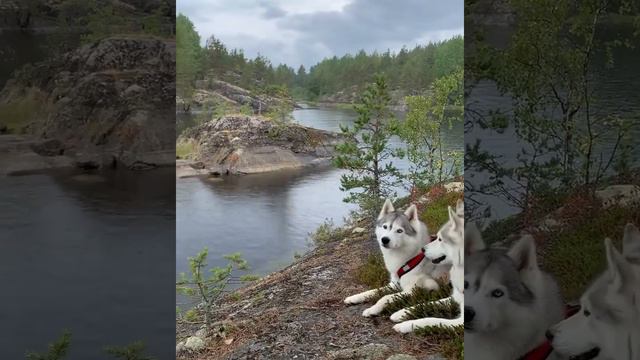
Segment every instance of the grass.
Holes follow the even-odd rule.
[[[326,219],[324,223],[319,226],[315,231],[315,232],[310,234],[311,239],[317,244],[330,243],[328,242],[340,241],[349,235],[349,229],[345,227],[336,227],[332,219]]]
[[[450,319],[459,316],[459,308],[457,304],[453,302],[449,302],[442,304],[434,304],[429,302],[448,297],[451,293],[452,289],[450,285],[440,281],[440,288],[435,291],[431,291],[421,288],[415,288],[410,295],[398,295],[397,300],[389,304],[384,310],[381,315],[387,317],[396,311],[412,306],[416,307],[409,312],[409,319],[415,319],[429,317],[449,318]],[[464,331],[463,326],[451,327],[440,326],[438,327],[429,327],[421,328],[415,331],[416,336],[428,338],[433,349],[441,354],[448,359],[463,359],[464,355],[463,351],[464,345]],[[379,292],[378,297],[391,293],[391,289]]]
[[[418,287],[409,295],[399,295],[398,299],[386,307],[382,314],[387,317],[395,311],[412,306],[417,306],[415,310],[411,312],[411,318],[437,317],[450,318],[457,317],[459,310],[456,303],[433,305],[428,302],[448,297],[451,293],[451,286],[447,283],[440,283],[440,289],[436,291],[429,291]],[[415,332],[416,336],[428,338],[431,346],[438,352],[448,359],[464,359],[464,331],[462,326],[454,328],[442,327],[421,328]],[[430,199],[429,203],[422,205],[418,204],[420,209],[420,217],[427,225],[431,232],[436,232],[448,219],[448,213],[447,206],[455,206],[457,200],[463,197],[463,193],[448,192],[442,187],[434,187],[427,192]],[[388,273],[385,267],[381,254],[377,252],[369,255],[364,263],[356,271],[356,279],[369,288],[380,288],[388,284]],[[400,207],[406,207],[409,203],[410,199],[400,199],[395,203]],[[394,293],[390,288],[376,294],[378,299],[387,294]],[[417,194],[415,198],[420,198],[421,194]]]
[[[420,207],[420,219],[425,222],[432,233],[435,233],[448,219],[448,212],[447,207],[450,206],[455,207],[457,200],[463,198],[463,194],[455,192],[447,192],[443,189],[446,192],[441,192],[437,190],[439,193],[434,194],[432,189],[431,200],[425,205]]]
[[[376,253],[374,254],[369,254],[365,263],[356,270],[356,279],[369,288],[379,288],[388,284],[389,280],[389,276],[384,264],[381,254]]]
[[[0,127],[5,127],[7,132],[12,133],[23,133],[28,125],[33,121],[37,119],[41,112],[41,102],[37,100],[35,94],[30,94],[20,100],[5,104],[0,105]]]
[[[187,159],[192,158],[196,154],[197,150],[197,144],[193,141],[185,140],[176,142],[176,154],[177,158],[182,159]]]
[[[640,223],[640,207],[615,207],[607,209],[597,208],[591,212],[573,220],[569,226],[556,233],[543,234],[545,243],[543,261],[545,269],[554,275],[558,281],[565,300],[572,301],[577,300],[591,282],[606,266],[604,243],[606,237],[611,238],[619,249],[623,234],[623,230],[626,223],[631,222],[636,224]]]

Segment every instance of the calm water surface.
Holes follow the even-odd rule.
[[[102,352],[105,346],[124,345],[137,341],[145,341],[149,354],[159,359],[169,359],[175,357],[174,296],[173,272],[175,237],[175,176],[173,168],[140,173],[114,172],[87,176],[68,171],[17,177],[0,177],[0,263],[5,270],[0,273],[3,290],[0,299],[0,359],[23,359],[26,350],[44,351],[48,343],[61,335],[64,328],[71,331],[73,341],[68,359],[111,359]]]
[[[252,267],[250,272],[263,275],[284,267],[292,262],[295,254],[302,254],[312,247],[308,235],[327,219],[332,219],[338,226],[355,206],[342,202],[345,194],[338,189],[342,170],[327,167],[320,169],[307,169],[224,178],[215,181],[195,178],[177,180],[176,200],[177,242],[177,273],[188,270],[187,257],[193,255],[206,246],[210,251],[210,265],[223,265],[222,255],[239,251]],[[295,121],[303,125],[339,132],[339,124],[352,124],[356,116],[355,112],[347,110],[325,109],[294,110]],[[444,134],[448,148],[462,149],[462,126]],[[400,168],[407,168],[406,161],[400,160],[396,162]],[[399,139],[392,139],[393,146],[403,146]]]
[[[596,116],[618,116],[632,120],[636,124],[631,130],[631,139],[637,139],[640,135],[640,91],[640,68],[637,64],[640,60],[640,49],[637,45],[635,49],[619,48],[613,51],[614,64],[613,68],[603,69],[604,59],[602,55],[594,62],[598,70],[594,70],[592,76],[592,87],[594,91],[594,100],[592,104],[592,110]],[[465,134],[464,141],[469,144],[474,144],[477,138],[482,138],[482,146],[495,154],[501,154],[504,164],[516,165],[516,155],[523,145],[517,139],[512,128],[508,128],[503,134],[492,130],[484,130],[476,125],[472,131]],[[476,85],[466,100],[467,107],[486,115],[491,111],[499,110],[509,115],[512,107],[510,97],[499,94],[493,82],[483,81]],[[491,205],[493,219],[503,218],[520,211],[515,208],[494,197],[480,196],[483,201]],[[487,37],[494,46],[503,46],[508,42],[511,31],[508,27],[494,26],[488,28]],[[465,180],[475,184],[483,184],[487,178],[487,174],[467,172]],[[605,140],[599,148],[604,154],[610,153],[613,147],[614,140],[610,138]],[[634,146],[630,157],[638,163],[640,156],[640,146]],[[602,36],[612,37],[615,31],[610,30]]]

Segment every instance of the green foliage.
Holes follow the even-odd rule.
[[[343,240],[348,234],[348,229],[341,227],[336,227],[332,219],[325,219],[325,222],[320,225],[315,231],[314,233],[310,234],[311,239],[317,244],[339,241]]]
[[[405,98],[409,109],[405,121],[402,125],[400,134],[402,139],[407,142],[407,156],[412,164],[410,170],[409,179],[413,185],[424,188],[445,181],[461,174],[462,168],[462,152],[453,150],[446,151],[443,147],[443,128],[451,129],[455,122],[460,122],[462,118],[463,90],[463,70],[460,68],[453,72],[434,81],[430,94],[423,96],[413,96]]]
[[[516,153],[517,164],[508,166],[496,155],[476,144],[468,148],[465,154],[465,167],[479,172],[488,171],[493,175],[490,182],[472,191],[500,197],[510,204],[526,210],[530,203],[530,196],[549,183],[578,187],[583,185],[595,189],[611,171],[628,149],[621,145],[631,126],[630,121],[595,112],[592,105],[596,101],[592,81],[595,73],[605,73],[613,64],[611,48],[625,44],[628,39],[604,40],[600,34],[605,13],[622,11],[623,5],[618,9],[609,2],[601,0],[583,0],[576,2],[569,0],[548,0],[538,1],[514,0],[510,3],[519,18],[509,45],[502,48],[496,48],[480,42],[474,56],[466,59],[476,80],[486,79],[495,82],[500,92],[511,99],[512,109],[508,114],[497,110],[488,113],[489,121],[479,121],[478,126],[494,128],[499,132],[511,129],[522,146]],[[599,56],[609,57],[609,61],[601,67],[593,60]]]
[[[148,356],[144,354],[145,346],[146,345],[142,342],[139,341],[123,347],[117,347],[115,346],[111,347],[107,347],[105,350],[106,353],[113,356],[118,359],[127,360],[154,360],[155,358]]]
[[[361,99],[362,105],[356,106],[358,117],[354,122],[353,127],[341,126],[341,130],[346,139],[343,143],[336,146],[336,155],[334,162],[337,167],[350,171],[341,177],[341,191],[350,191],[344,201],[358,204],[365,213],[372,215],[379,209],[384,198],[395,196],[392,188],[400,183],[401,175],[397,168],[393,165],[392,158],[404,156],[401,149],[392,149],[389,145],[389,139],[398,132],[397,122],[389,108],[390,99],[384,77],[378,76],[373,84],[368,86]]]
[[[194,82],[201,69],[201,58],[202,51],[199,44],[200,38],[192,22],[184,14],[179,14],[176,21],[176,95],[186,100],[184,104],[189,104],[194,90]]]
[[[182,159],[187,159],[191,158],[196,154],[197,150],[197,144],[192,140],[184,140],[176,142],[176,154],[177,158]]]
[[[71,334],[69,331],[65,331],[59,339],[49,345],[47,353],[42,353],[28,352],[26,356],[27,360],[60,360],[65,359],[68,353],[71,342]]]
[[[210,326],[210,322],[209,312],[216,302],[224,292],[231,279],[231,274],[233,270],[248,270],[248,263],[241,257],[240,253],[235,253],[223,256],[229,263],[223,267],[214,267],[207,270],[208,266],[207,261],[208,253],[208,249],[206,248],[194,256],[188,258],[190,270],[190,274],[180,273],[180,279],[176,284],[176,289],[177,293],[193,298],[201,305],[202,314],[204,319],[205,326]],[[194,321],[197,313],[187,314],[187,321]]]
[[[22,133],[30,123],[38,119],[39,116],[43,114],[42,103],[35,94],[30,94],[18,100],[8,103],[0,104],[0,127],[6,128],[6,131],[10,133]]]
[[[328,58],[313,66],[301,80],[299,75],[296,83],[301,84],[308,90],[307,99],[312,100],[323,95],[333,94],[339,91],[353,87],[361,88],[373,80],[372,74],[379,73],[385,73],[390,88],[400,88],[410,93],[421,92],[428,88],[435,79],[450,73],[454,70],[461,67],[463,63],[463,46],[464,42],[462,36],[457,36],[442,42],[430,43],[424,46],[418,46],[411,50],[403,48],[396,54],[388,50],[382,53],[374,52],[368,54],[361,50],[356,54],[347,54],[340,58],[336,57]]]
[[[443,189],[444,192],[438,196],[432,196],[429,202],[420,210],[420,218],[427,226],[430,230],[434,232],[447,222],[449,218],[448,211],[448,206],[455,208],[457,200],[463,197],[463,193],[451,192],[447,192]]]
[[[170,12],[167,4],[163,4],[151,13],[133,11],[126,6],[119,5],[115,2],[94,0],[62,0],[57,7],[57,15],[56,22],[59,29],[50,35],[51,52],[60,53],[71,50],[81,43],[89,43],[115,35],[150,35],[165,38],[171,37],[173,25],[171,21],[172,17],[167,16]]]
[[[598,208],[579,217],[575,217],[559,231],[547,234],[545,253],[543,264],[546,270],[554,274],[559,283],[564,298],[571,301],[577,300],[584,290],[605,267],[606,263],[604,244],[604,239],[608,237],[614,240],[614,244],[620,248],[624,226],[629,222],[638,224],[640,220],[640,207],[613,207],[605,211]]]
[[[357,269],[355,275],[359,282],[365,285],[369,288],[379,288],[389,284],[389,274],[385,267],[383,259],[380,253],[376,252],[368,255],[366,262]]]

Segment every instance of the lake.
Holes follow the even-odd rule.
[[[636,90],[640,88],[640,68],[637,63],[640,58],[640,49],[637,45],[634,49],[620,47],[613,51],[614,67],[605,71],[592,71],[592,87],[594,91],[594,100],[592,104],[592,110],[596,116],[606,116],[610,115],[624,117],[633,121],[637,124],[640,116],[640,93]],[[512,165],[516,163],[516,155],[522,146],[515,136],[513,128],[509,128],[503,133],[475,126],[472,130],[466,133],[464,139],[467,144],[474,144],[477,138],[481,138],[483,148],[490,149],[491,153],[501,155],[503,163]],[[480,81],[473,89],[465,101],[468,108],[486,116],[490,111],[499,110],[508,114],[512,108],[510,97],[501,95],[497,90],[494,83],[487,81]],[[517,213],[519,209],[506,203],[500,199],[490,196],[477,196],[485,203],[491,205],[492,211],[490,219],[501,219]],[[506,26],[488,26],[486,38],[493,46],[503,47],[509,42],[512,29]],[[467,169],[465,173],[465,180],[477,186],[487,181],[487,173],[473,172]],[[599,149],[605,154],[610,153],[613,146],[613,139],[606,139]],[[636,146],[632,149],[630,158],[634,160],[635,165],[640,164],[640,147]],[[603,37],[611,38],[620,30],[613,27],[601,33]],[[640,136],[640,126],[635,125],[631,130],[630,138],[635,139]],[[604,65],[604,58],[601,53],[596,59],[595,65],[601,69]]]
[[[210,254],[209,264],[215,266],[224,265],[223,255],[240,251],[251,267],[249,273],[263,275],[280,269],[290,264],[296,255],[310,250],[313,246],[307,235],[329,218],[337,225],[343,224],[343,219],[356,207],[341,201],[346,195],[338,189],[342,170],[326,167],[222,178],[214,180],[196,178],[178,179],[176,191],[176,265],[178,273],[188,270],[187,257],[192,256],[206,246]],[[351,125],[357,114],[351,110],[323,109],[300,109],[293,112],[294,120],[300,124],[326,130],[339,131],[339,124]],[[462,149],[462,124],[444,135],[446,148]],[[407,168],[406,160],[398,160],[398,167]],[[398,138],[391,141],[394,146],[403,146]]]
[[[48,343],[60,337],[65,328],[72,332],[72,343],[68,360],[113,359],[103,353],[104,346],[125,345],[137,341],[144,341],[150,354],[159,359],[173,359],[175,355],[175,305],[173,268],[175,248],[175,177],[173,168],[137,173],[122,171],[86,175],[73,170],[56,171],[45,174],[15,177],[0,177],[0,229],[0,263],[3,267],[0,277],[3,288],[0,300],[0,322],[2,326],[0,345],[3,359],[22,359],[27,350],[44,351]]]

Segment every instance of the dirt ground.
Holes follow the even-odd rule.
[[[211,335],[206,339],[206,349],[198,354],[180,354],[179,359],[386,359],[391,355],[400,354],[411,355],[419,359],[442,359],[431,348],[428,337],[398,334],[392,328],[392,322],[385,317],[368,319],[361,316],[362,311],[369,305],[346,306],[343,302],[344,297],[366,290],[355,278],[356,269],[364,263],[370,253],[378,250],[374,240],[366,233],[351,235],[346,239],[323,244],[292,265],[236,292],[235,296],[227,296],[214,314],[215,320],[228,329],[223,337]],[[199,328],[182,324],[178,326],[177,342],[194,334]]]

